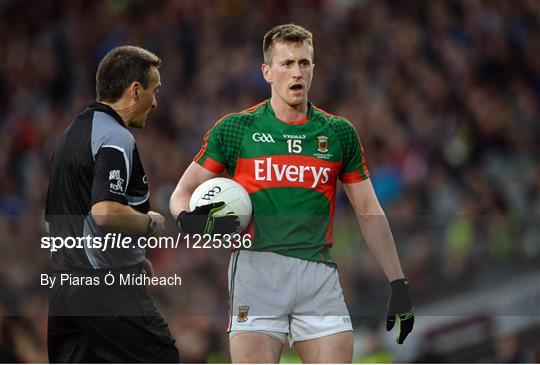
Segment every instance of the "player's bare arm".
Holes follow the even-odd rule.
[[[409,284],[402,271],[394,241],[387,219],[378,201],[370,179],[366,179],[360,182],[349,184],[344,184],[344,188],[355,211],[359,225],[365,240],[371,252],[382,268],[386,276],[390,282],[391,294],[387,310],[387,320],[386,327],[389,332],[398,321],[398,334],[396,340],[399,344],[403,343],[408,334],[412,331],[414,323],[414,312],[409,293]]]
[[[359,225],[365,240],[370,250],[382,268],[389,281],[405,278],[404,277],[395,246],[393,237],[386,216],[379,203],[375,193],[370,178],[360,182],[343,185],[349,199],[356,213]]]

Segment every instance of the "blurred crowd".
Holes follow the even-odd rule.
[[[141,45],[163,58],[158,106],[150,115],[146,128],[134,133],[150,183],[152,209],[168,214],[168,200],[174,186],[200,146],[204,132],[222,115],[243,109],[269,97],[269,87],[261,76],[263,34],[275,24],[293,22],[309,28],[314,34],[316,68],[310,100],[319,107],[350,119],[359,130],[376,191],[391,223],[404,269],[412,284],[415,302],[422,304],[493,278],[537,267],[540,257],[540,122],[540,1],[376,1],[354,0],[252,1],[244,0],[112,1],[10,1],[0,2],[0,235],[3,261],[0,270],[0,361],[46,361],[46,290],[39,287],[39,273],[48,271],[48,252],[39,248],[50,159],[61,131],[94,97],[95,72],[99,61],[112,47],[124,44]],[[178,272],[194,285],[189,298],[154,287],[153,294],[167,318],[185,361],[227,360],[225,328],[227,311],[226,257],[196,250],[177,252],[168,249],[149,253],[159,274]],[[386,293],[383,274],[366,249],[344,194],[339,194],[334,251],[349,308],[373,305],[382,318]],[[358,318],[358,326],[374,325]],[[206,310],[197,311],[202,302]],[[2,317],[17,314],[25,317]]]

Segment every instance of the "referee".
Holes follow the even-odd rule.
[[[122,46],[111,50],[99,64],[96,77],[97,102],[90,103],[85,111],[78,115],[62,134],[52,161],[45,216],[47,230],[52,237],[102,237],[109,233],[120,233],[134,237],[158,235],[164,230],[164,217],[150,210],[148,183],[133,136],[126,127],[143,128],[149,113],[156,105],[156,94],[161,84],[159,70],[161,60],[151,52],[138,47]],[[51,254],[52,276],[55,280],[49,295],[48,352],[50,362],[118,363],[123,362],[179,362],[179,354],[167,325],[155,307],[144,286],[117,285],[122,274],[152,274],[151,263],[145,257],[145,250],[141,248],[108,248],[104,250],[86,245],[84,248],[62,248]],[[106,285],[104,279],[106,275],[117,278],[114,285]],[[61,283],[60,277],[71,279]]]

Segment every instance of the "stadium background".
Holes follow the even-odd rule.
[[[351,119],[362,137],[375,188],[391,222],[405,271],[410,279],[418,312],[416,330],[400,348],[383,329],[387,290],[382,273],[366,249],[344,195],[339,195],[334,253],[340,268],[342,283],[355,324],[356,361],[540,361],[540,298],[540,168],[540,2],[536,1],[159,1],[0,1],[0,258],[0,361],[45,362],[46,358],[46,290],[39,287],[39,273],[48,271],[48,252],[39,248],[49,162],[58,137],[72,117],[94,99],[94,77],[97,63],[114,45],[137,44],[156,52],[162,59],[162,88],[145,130],[134,132],[150,182],[153,209],[165,213],[173,186],[201,144],[203,134],[220,116],[250,106],[269,96],[269,89],[260,74],[262,36],[272,25],[292,21],[314,31],[316,69],[310,100],[324,109]],[[168,321],[186,362],[226,361],[226,252],[153,250],[151,256],[158,274],[179,273],[185,282],[197,283],[190,292],[170,293],[159,287],[151,290]],[[294,353],[286,353],[287,361],[294,361]]]

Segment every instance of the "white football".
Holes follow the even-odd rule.
[[[250,221],[252,213],[252,204],[248,193],[238,182],[227,178],[218,177],[206,181],[197,187],[193,193],[190,200],[189,207],[190,211],[199,206],[221,201],[225,202],[225,207],[220,211],[215,213],[215,216],[223,216],[232,213],[239,216],[240,225],[242,230],[246,229]]]

